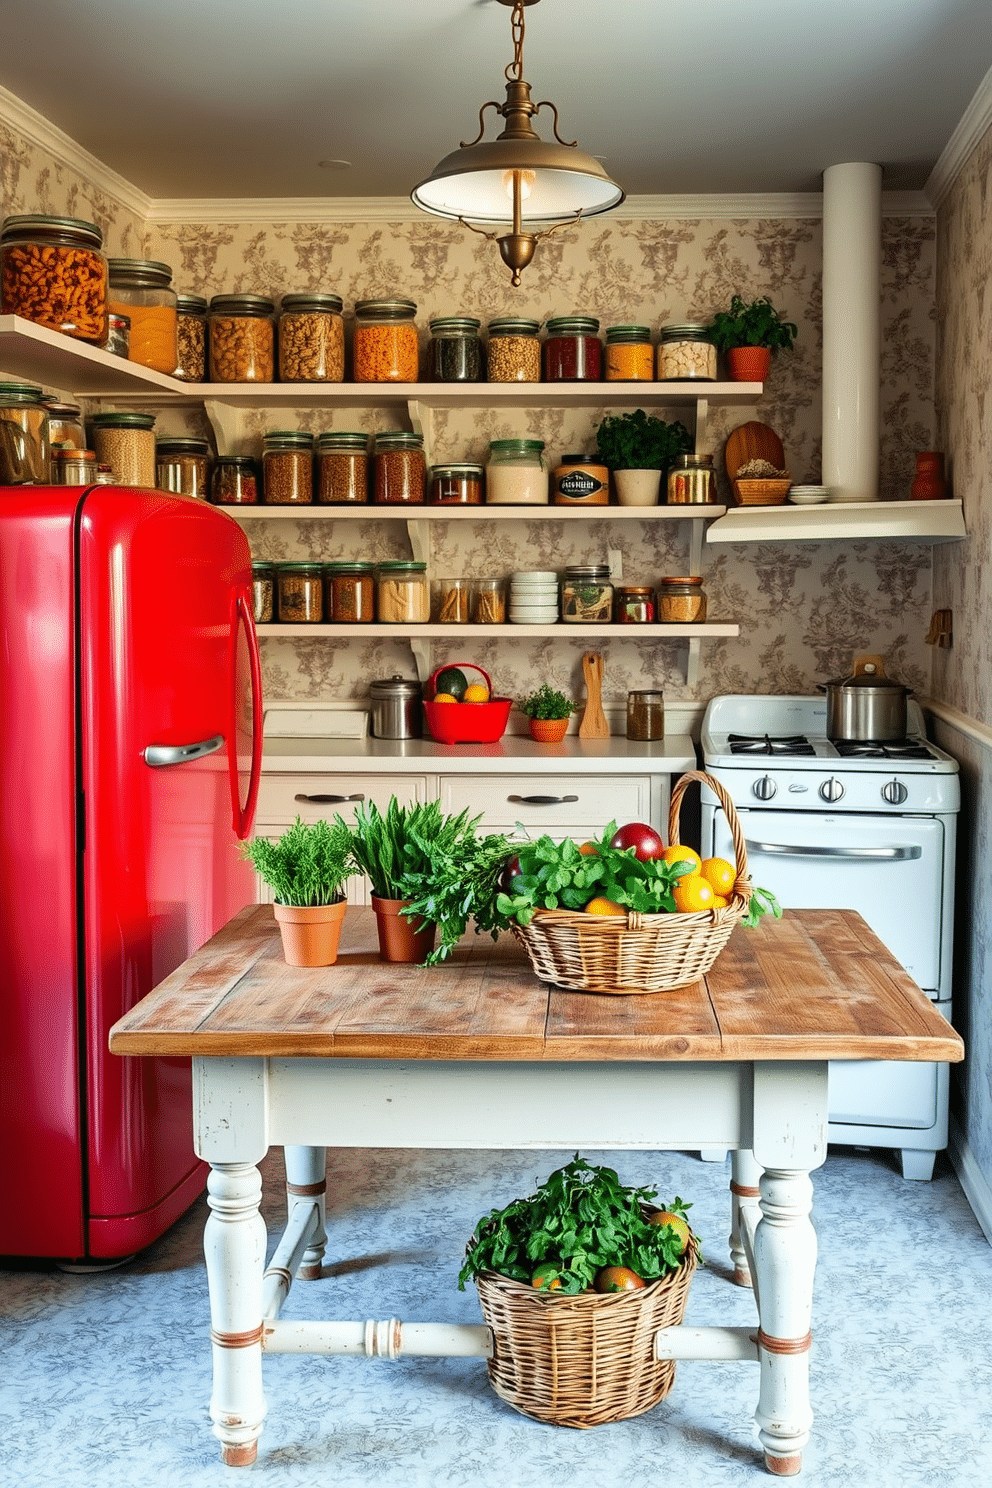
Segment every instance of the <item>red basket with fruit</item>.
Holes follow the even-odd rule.
[[[512,698],[493,697],[491,679],[484,669],[474,663],[461,662],[436,668],[428,682],[424,708],[430,733],[435,741],[448,745],[463,743],[492,743],[498,741],[505,731],[512,705]],[[464,673],[465,666],[479,673],[484,682],[471,682]]]
[[[752,895],[744,836],[730,796],[717,780],[701,770],[683,774],[673,788],[669,816],[669,847],[680,847],[679,824],[680,807],[687,787],[694,781],[704,783],[719,797],[731,829],[737,865],[732,883],[727,884],[726,902],[693,911],[691,907],[671,913],[609,912],[607,899],[603,911],[537,908],[526,926],[511,920],[511,930],[525,948],[538,977],[562,987],[594,993],[621,995],[667,991],[695,982],[711,968],[736,926],[747,916]]]

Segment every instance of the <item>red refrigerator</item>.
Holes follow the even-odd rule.
[[[193,1156],[190,1061],[122,1059],[107,1052],[109,1027],[253,897],[253,874],[236,846],[250,831],[261,761],[261,682],[252,612],[250,547],[234,519],[200,501],[153,491],[99,487],[0,489],[0,1139],[0,1254],[87,1260],[124,1258],[157,1238],[202,1191],[206,1168]]]

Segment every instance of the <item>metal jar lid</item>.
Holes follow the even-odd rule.
[[[170,266],[160,261],[148,261],[139,259],[110,257],[107,261],[110,287],[167,287],[171,286],[172,270]]]
[[[206,314],[208,306],[207,297],[190,294],[179,294],[177,298],[177,310],[179,314],[193,315],[197,316]]]
[[[600,322],[598,318],[581,316],[552,317],[546,323],[549,336],[598,335]]]
[[[2,235],[3,239],[30,238],[33,234],[64,233],[76,237],[87,246],[101,248],[103,243],[103,232],[97,225],[86,220],[37,214],[24,214],[7,217],[2,223]]]
[[[409,698],[422,696],[422,688],[419,681],[407,679],[398,674],[388,678],[373,680],[370,685],[370,693],[373,698]]]
[[[242,316],[264,317],[273,315],[275,308],[273,300],[267,297],[251,294],[241,295],[216,295],[211,298],[209,308],[211,312],[235,317]]]
[[[155,423],[155,416],[133,411],[115,410],[93,414],[89,421],[95,428],[128,428],[140,430],[149,430],[153,428]]]
[[[156,452],[159,457],[166,458],[184,455],[191,456],[209,456],[210,450],[209,442],[205,439],[190,437],[164,437],[156,439]]]
[[[405,319],[415,316],[417,308],[416,302],[402,297],[371,299],[357,301],[355,305],[355,313],[357,317],[364,319],[389,321]]]
[[[488,322],[487,330],[491,336],[517,336],[536,337],[540,330],[540,322],[526,318],[512,317],[497,317]]]
[[[291,293],[282,295],[280,306],[282,313],[321,313],[340,314],[344,305],[340,295],[328,293],[320,294]]]

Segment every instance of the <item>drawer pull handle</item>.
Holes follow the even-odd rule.
[[[355,794],[347,796],[334,794],[301,794],[294,795],[294,802],[318,804],[338,804],[365,800],[364,794]]]
[[[576,795],[553,796],[549,795],[530,795],[524,796],[516,794],[508,795],[508,802],[515,804],[521,804],[549,806],[576,802],[580,798]]]

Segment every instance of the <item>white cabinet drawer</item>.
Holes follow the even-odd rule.
[[[367,774],[342,775],[332,774],[267,775],[262,773],[255,819],[257,831],[262,832],[275,825],[291,825],[298,815],[307,823],[340,814],[345,821],[352,822],[357,804],[373,802],[384,811],[392,795],[402,805],[425,801],[435,794],[435,777],[406,775],[386,776]]]
[[[455,813],[467,807],[473,816],[482,813],[482,827],[489,829],[510,829],[517,823],[554,834],[571,835],[576,823],[583,832],[599,831],[613,819],[620,823],[634,820],[651,821],[651,776],[610,776],[488,775],[484,776],[441,776],[440,794],[445,811]]]

